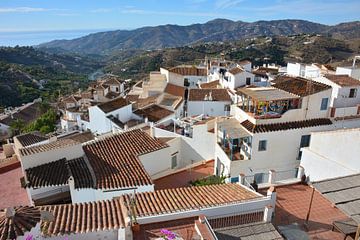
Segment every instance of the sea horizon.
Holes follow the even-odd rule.
[[[25,46],[35,46],[47,42],[55,40],[69,40],[85,36],[89,34],[94,33],[105,31],[110,31],[115,29],[84,29],[82,30],[49,30],[27,31],[0,31],[0,47],[4,47]]]

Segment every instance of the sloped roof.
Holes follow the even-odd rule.
[[[120,229],[125,227],[124,217],[122,211],[122,207],[119,200],[108,200],[106,201],[102,201],[74,204],[52,205],[40,207],[41,210],[51,212],[54,216],[54,221],[42,222],[42,233],[46,236],[56,236],[70,234],[76,234],[92,232]]]
[[[24,236],[25,233],[31,231],[31,229],[37,225],[40,221],[41,216],[40,211],[37,207],[27,206],[16,207],[0,210],[0,240],[17,239],[17,237]]]
[[[360,224],[360,174],[352,175],[329,179],[313,183],[313,186],[326,198],[334,204],[341,210],[355,221]]]
[[[136,199],[136,212],[139,217],[150,216],[154,215],[176,213],[174,212],[196,210],[200,208],[212,207],[217,206],[236,203],[246,200],[261,198],[260,196],[238,184],[221,184],[217,185],[199,186],[159,190],[151,192],[136,193],[135,197]],[[122,200],[128,207],[132,197],[130,194],[121,196]]]
[[[247,240],[253,240],[257,239],[266,240],[282,240],[284,239],[280,234],[270,222],[258,222],[254,223],[232,226],[221,228],[213,229],[218,240],[232,240],[236,239]]]
[[[324,125],[331,125],[332,123],[330,119],[325,118],[321,118],[319,119],[312,119],[300,121],[286,122],[277,123],[265,124],[254,124],[248,120],[241,122],[241,125],[247,129],[249,131],[253,133],[259,133],[266,132],[281,131],[295,129],[312,127]]]
[[[331,87],[331,86],[321,83],[309,80],[304,78],[298,77],[282,76],[280,76],[271,82],[276,84],[272,85],[272,86],[283,90],[300,96],[303,97],[307,96],[324,91],[332,88]]]
[[[16,136],[17,139],[23,147],[24,147],[35,144],[36,143],[44,141],[48,139],[48,138],[41,134],[40,132],[36,131],[34,132],[32,132],[23,134]]]
[[[207,69],[203,68],[199,68],[194,66],[177,66],[179,67],[174,67],[169,69],[169,73],[170,72],[185,76],[207,76]]]
[[[166,93],[176,96],[184,97],[185,93],[185,88],[180,86],[175,85],[170,83],[168,83],[164,91]]]
[[[104,113],[108,113],[126,106],[132,103],[129,102],[129,101],[121,97],[110,101],[97,105]]]
[[[154,104],[141,109],[136,110],[134,113],[135,114],[144,117],[144,118],[147,117],[149,121],[153,122],[157,122],[173,114],[174,114],[174,112],[155,104]]]
[[[82,143],[90,141],[94,139],[94,136],[91,131],[87,131],[83,132],[76,132],[63,136],[57,138],[60,139],[71,139],[77,142]]]
[[[33,187],[33,188],[59,185],[63,185],[67,184],[70,176],[73,176],[76,189],[83,188],[93,188],[94,184],[90,171],[87,166],[84,158],[79,158],[70,160],[62,159],[45,164],[36,167],[30,168],[25,170],[28,183],[28,187]]]
[[[244,72],[244,69],[243,69],[239,67],[235,67],[231,69],[230,68],[229,73],[230,73],[234,75]]]
[[[189,91],[189,95],[188,100],[191,101],[205,101],[205,96],[209,96],[211,91],[212,101],[231,101],[231,98],[229,94],[227,89],[190,89]]]
[[[214,80],[216,81],[212,81],[207,83],[203,83],[199,86],[202,88],[207,89],[217,89],[220,85],[219,80]]]
[[[169,146],[151,137],[146,133],[139,129],[126,132],[90,142],[84,145],[83,148],[94,171],[96,179],[96,187],[102,189],[113,189],[146,185],[152,184],[152,180],[146,171],[137,156],[156,151]]]
[[[72,139],[60,139],[49,143],[33,146],[26,148],[21,148],[20,151],[20,155],[24,156],[38,153],[42,152],[51,151],[51,150],[63,148],[78,144],[80,143]]]
[[[350,77],[347,75],[334,75],[328,74],[324,76],[326,78],[338,85],[342,87],[360,86],[360,80],[358,80],[354,78]]]

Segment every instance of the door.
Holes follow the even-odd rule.
[[[251,79],[252,78],[248,77],[246,79],[246,85],[251,85]]]

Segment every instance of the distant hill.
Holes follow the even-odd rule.
[[[88,83],[87,74],[91,73],[104,66],[99,62],[82,56],[63,54],[51,54],[40,51],[30,47],[5,47],[0,49],[0,107],[13,106],[18,106],[24,103],[30,102],[39,97],[49,100],[55,100],[60,90],[61,94],[69,93],[87,85]]]
[[[141,49],[145,50],[184,46],[194,44],[201,42],[208,42],[231,41],[261,36],[290,35],[306,33],[317,33],[341,39],[345,39],[360,38],[360,21],[339,24],[334,26],[330,26],[302,20],[287,20],[259,21],[251,23],[239,21],[234,21],[223,19],[216,19],[203,24],[195,24],[186,26],[170,25],[164,25],[153,27],[145,27],[132,30],[121,30],[102,32],[92,34],[71,40],[57,40],[39,45],[40,48],[48,49],[52,49],[56,51],[66,51],[89,54],[108,54],[118,50]]]
[[[253,65],[261,65],[265,63],[276,63],[282,65],[292,61],[307,63],[325,63],[334,64],[349,60],[356,54],[360,53],[360,41],[345,41],[317,35],[318,34],[298,34],[300,35],[284,36],[260,37],[229,42],[203,43],[180,47],[172,48],[167,48],[159,50],[125,51],[114,53],[107,57],[107,64],[104,71],[120,75],[124,78],[128,78],[139,79],[147,76],[150,71],[156,71],[161,67],[170,67],[182,64],[197,64],[204,60],[205,56],[210,57],[219,57],[223,53],[226,59],[236,61],[247,59],[252,61]]]

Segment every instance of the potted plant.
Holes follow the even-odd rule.
[[[136,202],[135,195],[130,201],[130,211],[131,223],[131,227],[133,232],[139,232],[140,230],[140,226],[138,222],[137,223],[136,212]]]

